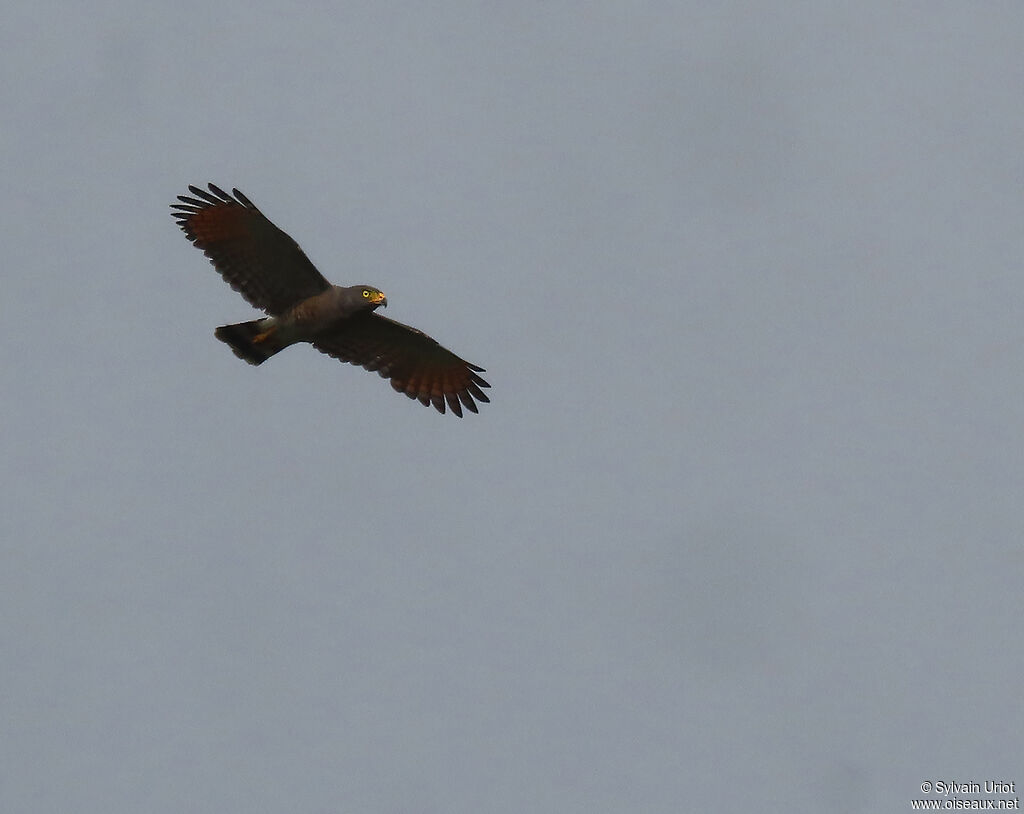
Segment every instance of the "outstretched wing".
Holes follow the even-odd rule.
[[[328,333],[320,334],[312,344],[319,350],[342,361],[362,366],[390,380],[395,390],[420,401],[424,405],[432,405],[443,415],[447,406],[461,418],[463,405],[474,414],[479,411],[474,399],[487,403],[489,399],[482,390],[490,385],[477,374],[485,369],[464,361],[419,330],[371,312],[362,312],[350,318]]]
[[[182,203],[172,204],[173,214],[187,238],[203,251],[226,281],[252,305],[272,315],[280,314],[296,304],[327,289],[330,285],[291,237],[274,225],[236,188],[231,196],[210,182],[208,192],[192,185],[187,189],[196,197],[177,196]]]

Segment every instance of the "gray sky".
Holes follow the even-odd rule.
[[[0,810],[7,812],[455,812],[906,811],[927,779],[1024,781],[1023,762],[1024,391],[1021,366],[1024,233],[1024,7],[1017,3],[793,4],[692,3],[106,4],[17,3],[6,11],[0,54],[5,170],[0,431]],[[418,326],[486,370],[493,402],[460,422],[397,396],[383,380],[299,346],[253,369],[213,338],[213,327],[255,315],[177,230],[167,208],[187,183],[238,186],[336,282],[376,284],[389,294],[388,316]]]

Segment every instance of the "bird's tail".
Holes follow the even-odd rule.
[[[278,340],[276,326],[267,327],[265,318],[252,321],[218,327],[215,331],[215,336],[230,346],[236,356],[253,365],[260,364],[287,346]]]

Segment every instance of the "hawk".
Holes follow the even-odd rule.
[[[238,357],[257,366],[283,349],[298,342],[308,342],[322,352],[344,362],[359,365],[390,380],[393,389],[445,414],[447,406],[456,416],[463,417],[463,407],[477,414],[477,402],[490,402],[482,389],[491,386],[478,375],[485,370],[459,357],[421,331],[375,313],[378,306],[387,306],[387,299],[381,290],[370,285],[331,286],[292,238],[276,226],[237,188],[230,195],[210,182],[208,191],[189,185],[191,196],[179,196],[172,213],[188,239],[204,253],[229,285],[268,317],[217,328],[214,336],[229,345]]]

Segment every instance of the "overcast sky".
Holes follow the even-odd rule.
[[[164,3],[113,2],[8,4],[0,37],[4,292],[0,300],[0,811],[7,812],[469,812],[905,811],[925,780],[1024,782],[1024,550],[1024,274],[1024,5],[1012,3]],[[214,327],[256,315],[176,229],[168,206],[188,183],[240,187],[337,284],[371,283],[388,293],[388,316],[419,327],[486,371],[492,403],[460,421],[396,395],[381,378],[299,346],[254,369],[213,338]]]

